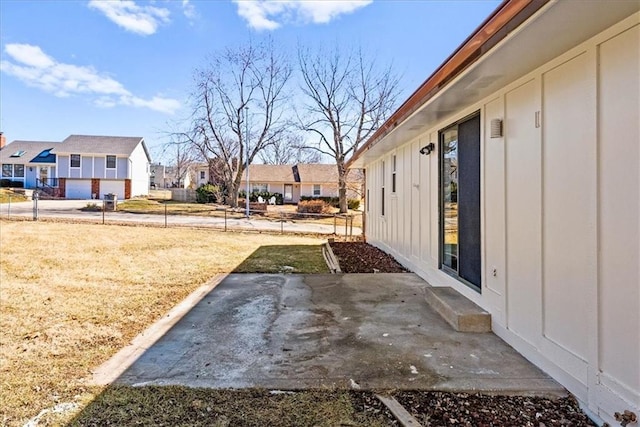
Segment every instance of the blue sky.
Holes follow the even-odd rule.
[[[362,47],[384,64],[391,63],[401,78],[402,101],[412,93],[501,2],[494,0],[438,1],[416,0],[360,0],[354,1],[322,0],[243,1],[239,0],[74,1],[39,0],[1,0],[0,5],[0,128],[10,142],[17,139],[60,141],[71,134],[143,136],[156,160],[161,160],[161,147],[167,140],[166,131],[189,114],[188,102],[194,68],[204,66],[207,57],[224,48],[270,37],[275,43],[293,54],[299,44],[312,48],[333,46]]]

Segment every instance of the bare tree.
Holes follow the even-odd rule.
[[[303,129],[316,135],[318,139],[314,149],[334,159],[338,170],[338,183],[340,212],[347,212],[347,171],[345,164],[364,141],[368,139],[393,111],[398,93],[398,78],[392,71],[391,67],[379,68],[374,60],[366,57],[361,50],[345,54],[337,47],[327,54],[321,50],[312,55],[308,50],[298,49],[299,65],[303,80],[302,91],[306,100],[303,113],[299,117]]]
[[[182,133],[182,139],[198,151],[216,170],[216,175],[220,177],[225,188],[226,203],[237,208],[237,197],[246,162],[252,163],[257,154],[275,142],[285,130],[284,111],[286,97],[285,88],[291,76],[291,67],[284,56],[276,52],[274,45],[270,42],[263,44],[250,43],[237,49],[229,48],[213,56],[208,67],[196,70],[192,122],[189,131]]]
[[[306,147],[303,142],[303,138],[299,135],[290,133],[286,133],[263,151],[259,154],[263,163],[268,164],[280,165],[304,163],[319,163],[322,157],[320,152]]]

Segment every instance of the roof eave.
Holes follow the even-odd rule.
[[[551,0],[506,0],[424,81],[376,132],[358,149],[347,163],[346,167],[351,168],[361,155],[386,136],[408,118],[419,108],[441,91],[449,82],[481,58],[494,46]]]

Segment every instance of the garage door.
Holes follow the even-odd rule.
[[[65,184],[66,190],[66,198],[71,199],[91,199],[91,180],[75,180],[67,179]]]
[[[104,195],[111,193],[117,195],[118,200],[124,200],[124,181],[118,180],[100,180],[100,199],[104,198]]]

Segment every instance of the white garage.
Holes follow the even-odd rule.
[[[91,180],[79,180],[67,179],[65,184],[66,190],[65,189],[67,199],[91,199]]]
[[[100,193],[97,197],[101,199],[105,197],[103,195],[111,193],[117,195],[118,200],[125,200],[125,186],[124,181],[120,180],[100,180]]]

